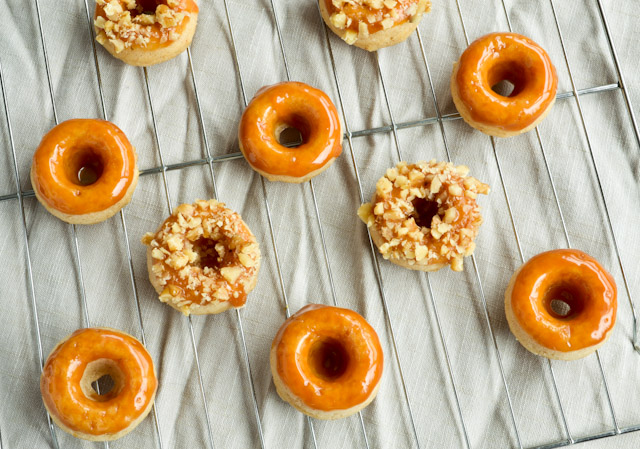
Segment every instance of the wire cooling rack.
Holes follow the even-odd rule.
[[[558,100],[575,101],[580,119],[578,126],[586,141],[586,147],[593,169],[593,182],[600,197],[606,224],[623,281],[620,291],[620,300],[628,299],[633,317],[632,339],[638,349],[637,318],[633,299],[603,188],[581,102],[582,96],[617,90],[622,93],[635,142],[640,148],[640,134],[601,0],[587,6],[596,8],[617,73],[617,83],[577,90],[554,0],[549,0],[554,19],[556,33],[561,46],[572,90],[558,94]],[[387,91],[387,83],[376,54],[375,60],[383,95],[383,104],[391,121],[388,125],[356,131],[350,127],[331,42],[327,28],[323,26],[326,47],[331,63],[330,69],[338,96],[337,105],[342,114],[345,131],[345,156],[350,158],[357,185],[360,203],[366,200],[353,142],[355,138],[380,134],[392,135],[396,159],[403,160],[403,149],[398,138],[398,130],[429,126],[438,126],[449,161],[451,157],[444,122],[460,119],[458,114],[441,114],[420,30],[416,31],[423,65],[436,115],[412,121],[396,122]],[[213,156],[208,138],[190,49],[187,49],[188,77],[191,82],[205,157],[171,164],[165,163],[151,90],[148,69],[142,69],[159,166],[141,170],[141,176],[161,176],[168,212],[173,208],[166,172],[206,165],[214,196],[219,197],[214,166],[243,156],[237,152],[221,156]],[[27,292],[32,316],[39,363],[42,368],[45,355],[43,348],[31,257],[30,238],[24,201],[34,196],[33,190],[22,190],[11,121],[11,110],[20,106],[8,103],[3,71],[0,65],[0,80],[9,146],[16,192],[0,197],[0,202],[17,201],[21,215],[22,236],[26,251]],[[369,236],[369,256],[373,265],[392,350],[387,356],[387,370],[397,370],[403,404],[408,416],[406,430],[414,447],[426,447],[418,432],[413,409],[416,399],[407,386],[394,328],[397,324],[390,315],[384,281],[377,252]],[[640,430],[640,425],[622,426],[619,422],[600,354],[595,354],[605,393],[610,425],[609,430],[575,436],[565,412],[553,365],[550,361],[546,362],[563,434],[561,439],[536,447],[543,448],[561,447]],[[438,345],[446,364],[447,388],[451,389],[457,422],[451,423],[450,432],[460,432],[460,446],[472,448],[467,422],[475,417],[466,415],[460,400],[460,387],[447,344],[430,278],[425,274],[426,287],[439,339]],[[506,376],[500,349],[490,317],[477,259],[474,255],[469,260],[480,294],[482,310],[501,380],[503,397],[507,404],[511,437],[503,446],[523,448],[518,422],[525,418],[518,416],[512,400],[512,387]],[[232,312],[235,316],[244,362],[239,368],[246,377],[252,407],[243,419],[254,420],[257,431],[256,438],[262,448],[267,447],[263,431],[263,425],[241,311]],[[198,383],[209,448],[220,447],[210,417],[210,402],[204,384],[193,320],[185,317],[196,367],[194,382]],[[289,317],[289,302],[276,240],[270,204],[264,179],[260,178],[263,205],[271,241],[261,243],[272,246],[272,258],[262,263],[275,265],[283,301]],[[111,220],[120,220],[122,241],[126,251],[131,288],[136,307],[139,338],[147,345],[125,211]],[[319,231],[323,258],[334,305],[340,305],[337,294],[320,211],[313,181],[308,181],[315,219]],[[548,160],[543,137],[537,128],[534,132],[553,194],[553,206],[559,216],[566,245],[571,248],[571,241]],[[493,154],[501,185],[494,191],[502,190],[520,261],[525,261],[521,243],[494,138],[490,138]],[[93,33],[92,12],[87,0],[83,0],[95,68],[95,81],[98,87],[102,117],[109,120],[102,84],[100,65]],[[82,303],[83,325],[92,326],[89,317],[76,225],[70,225],[74,261]],[[54,121],[59,122],[43,24],[39,0],[34,1]],[[238,84],[245,107],[248,99],[237,49],[235,29],[226,0],[223,0]],[[287,80],[291,78],[277,7],[278,0],[270,0],[269,18],[274,21]],[[369,429],[361,413],[356,416],[363,447],[370,447]],[[47,419],[50,433],[50,446],[60,448],[57,428],[48,416],[37,416],[35,411],[33,419]],[[155,427],[157,448],[168,447],[161,434],[157,411],[155,406],[151,415]],[[313,419],[306,418],[310,445],[315,448],[322,447],[316,438]],[[461,28],[469,45],[465,18],[459,0],[455,0]],[[512,26],[507,7],[502,0],[503,11],[510,31]],[[0,426],[0,449],[9,449],[3,444]]]

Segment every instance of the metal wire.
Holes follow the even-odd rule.
[[[147,68],[143,67],[143,72],[148,102],[152,119],[153,129],[156,145],[161,166],[163,168],[162,173],[163,184],[165,192],[167,207],[170,214],[172,214],[173,210],[172,204],[169,192],[163,155],[160,143],[155,113],[154,111]],[[198,380],[205,414],[209,444],[211,449],[215,449],[212,431],[206,396],[197,347],[193,326],[192,316],[187,316],[190,336],[197,370]]]
[[[313,201],[315,215],[320,235],[326,269],[331,291],[334,306],[338,306],[337,296],[330,264],[327,247],[315,191],[313,180],[311,178],[308,182],[310,189]],[[274,0],[270,0],[275,24],[276,26],[281,52],[286,73],[287,81],[291,81],[290,69],[287,61],[285,48],[276,8]],[[363,436],[365,447],[369,449],[369,442],[361,410],[359,411],[358,416]]]
[[[575,98],[606,216],[631,307],[634,323],[633,340],[636,350],[640,351],[636,313],[601,183],[579,97],[586,94],[617,90],[623,93],[636,141],[640,147],[638,124],[628,94],[601,0],[597,0],[601,20],[619,79],[618,83],[578,90],[575,85],[553,1],[550,2],[572,85],[572,91],[558,94],[557,99]],[[365,200],[353,146],[352,138],[384,133],[392,133],[398,158],[402,159],[398,130],[434,124],[439,125],[448,159],[451,159],[443,122],[461,118],[457,113],[442,115],[439,109],[426,55],[419,29],[417,34],[437,116],[407,122],[395,123],[379,61],[375,55],[391,125],[350,132],[327,28],[323,26],[345,128],[345,138],[349,147],[361,203]],[[206,164],[209,168],[214,196],[218,197],[213,164],[241,158],[240,152],[212,157],[202,114],[190,50],[186,50],[192,79],[198,116],[206,158],[168,165],[164,163],[151,96],[147,68],[143,71],[160,165],[141,171],[141,175],[162,174],[168,210],[172,209],[166,172]],[[0,82],[15,175],[16,193],[0,196],[0,201],[17,199],[21,213],[27,265],[28,285],[40,367],[44,361],[23,199],[35,196],[32,190],[22,191],[20,181],[1,65]],[[558,447],[640,430],[640,425],[621,428],[618,424],[600,356],[596,353],[614,426],[613,430],[576,438],[571,436],[558,390],[551,362],[547,360],[567,439],[538,447],[545,448]],[[381,272],[374,245],[369,234],[369,244],[386,320],[389,327],[395,356],[417,447],[420,445],[389,313]],[[471,447],[457,391],[454,372],[449,357],[430,280],[426,275],[428,291],[453,391],[464,440],[467,448]],[[485,317],[495,348],[518,445],[522,447],[509,392],[496,340],[491,325],[476,259],[471,257],[482,299]],[[286,316],[291,316],[277,248],[265,183],[261,177],[261,185]],[[240,312],[236,311],[247,373],[250,383],[254,409],[261,445],[265,446],[257,400]],[[333,303],[337,305],[337,297],[314,185],[310,182],[310,189],[323,248],[323,252]],[[73,258],[77,272],[84,322],[89,326],[89,312],[87,306],[76,227],[72,225]],[[120,214],[142,342],[146,344],[125,217],[122,210]],[[54,119],[58,123],[53,87],[38,0],[34,0]],[[568,247],[571,243],[540,133],[536,127],[536,134]],[[210,447],[214,447],[211,427],[192,321],[189,316],[190,333],[206,417]],[[520,258],[525,260],[503,177],[494,138],[491,142]],[[248,104],[227,3],[223,0],[242,99]],[[107,115],[95,42],[91,39],[102,113],[106,120]],[[275,4],[270,0],[287,78],[291,78]],[[58,448],[56,433],[51,420],[47,415],[54,448]],[[465,38],[469,42],[459,1],[456,0]],[[159,447],[163,448],[155,407],[154,415]],[[317,441],[311,420],[307,418],[313,444],[317,449]],[[361,413],[360,420],[366,447],[370,447]],[[91,38],[92,27],[87,0],[84,0]],[[505,2],[501,2],[510,31],[512,27]]]

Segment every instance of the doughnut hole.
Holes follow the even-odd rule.
[[[286,122],[277,126],[275,132],[275,138],[279,144],[289,148],[296,148],[308,142],[310,135],[310,127],[307,120],[304,117],[296,115],[292,115]]]
[[[414,209],[411,215],[414,219],[416,224],[420,227],[430,228],[432,221],[433,217],[438,214],[439,207],[437,202],[433,201],[423,198],[415,198],[412,202],[413,209]]]
[[[99,151],[94,148],[89,147],[76,150],[64,161],[64,165],[67,179],[77,186],[88,186],[93,184],[99,180],[103,173],[104,169],[104,161]]]
[[[136,9],[131,10],[131,16],[134,17],[139,14],[145,14],[154,15],[156,11],[157,6],[162,5],[166,5],[167,4],[166,0],[136,0]]]
[[[349,363],[349,355],[344,345],[336,339],[330,338],[324,338],[313,343],[309,351],[308,358],[308,364],[314,374],[321,379],[328,381],[335,381],[341,377],[347,370]]]
[[[566,320],[574,319],[581,314],[585,307],[585,299],[589,297],[589,293],[585,286],[578,282],[567,282],[552,286],[548,289],[543,299],[543,304],[547,312],[555,318]]]
[[[523,63],[519,61],[505,61],[496,64],[489,69],[487,75],[487,81],[493,92],[502,97],[514,97],[524,90],[527,83],[527,69]]]
[[[124,374],[116,362],[110,359],[98,359],[87,364],[86,368],[80,381],[80,387],[85,396],[90,399],[99,402],[105,402],[117,397],[124,387],[125,381]]]
[[[201,267],[202,269],[209,268],[213,270],[217,270],[234,264],[236,259],[235,252],[229,249],[229,242],[222,239],[218,240],[203,237],[193,242],[193,249],[198,256],[193,265]]]

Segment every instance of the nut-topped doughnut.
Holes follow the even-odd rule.
[[[76,437],[94,441],[111,441],[124,436],[136,427],[147,415],[153,405],[158,384],[152,359],[148,352],[138,340],[124,332],[105,328],[86,328],[78,330],[57,344],[44,365],[40,381],[40,389],[45,407],[56,424],[65,431]],[[91,385],[103,376],[110,376],[114,387],[100,395]]]
[[[358,211],[358,215],[369,228],[372,239],[385,259],[409,269],[425,271],[435,271],[447,265],[454,271],[461,271],[463,267],[463,257],[471,255],[476,247],[474,241],[482,221],[480,208],[476,202],[477,195],[489,193],[489,186],[467,175],[469,170],[466,166],[456,166],[449,163],[432,161],[412,164],[402,162],[387,170],[386,174],[378,180],[372,202],[363,204]]]
[[[417,27],[424,13],[429,11],[431,6],[430,0],[318,0],[322,17],[329,28],[347,43],[369,51],[373,51],[396,44],[405,40]]]
[[[176,56],[186,49],[190,44],[196,28],[198,12],[198,6],[194,0],[96,0],[94,23],[96,39],[113,56],[129,64],[137,66],[148,66],[166,61]]]
[[[114,123],[96,119],[72,119],[58,124],[43,137],[34,155],[30,173],[31,181],[37,199],[49,212],[64,221],[75,224],[92,224],[108,219],[130,202],[138,180],[137,157],[135,150],[123,132]]]
[[[493,33],[482,37],[471,43],[454,66],[450,84],[452,96],[456,107],[463,119],[471,126],[487,134],[499,137],[513,136],[530,130],[543,120],[554,104],[558,82],[555,68],[545,50],[529,38],[515,33]],[[509,96],[504,96],[493,90],[494,86],[502,81],[509,81],[514,87]]]
[[[340,120],[336,109],[330,98],[322,91],[300,82],[284,82],[261,88],[250,102],[242,115],[238,130],[239,146],[247,161],[253,169],[270,180],[294,183],[306,182],[327,169],[342,152],[342,136]],[[281,143],[281,134],[288,129],[295,129],[299,131],[302,141],[297,147],[287,147]]]
[[[338,419],[354,414],[369,404],[377,394],[383,370],[383,353],[376,332],[362,316],[352,310],[315,304],[311,304],[304,307],[285,321],[274,338],[270,354],[270,365],[276,389],[281,398],[303,413],[318,419]]]
[[[156,233],[146,233],[141,242],[149,246],[147,253],[147,262],[150,280],[159,295],[159,299],[185,314],[216,314],[231,308],[244,307],[248,293],[256,286],[261,257],[258,243],[250,230],[239,215],[216,200],[199,200],[192,204],[182,204],[174,209],[172,215],[165,220]]]
[[[614,329],[617,311],[617,288],[614,278],[594,258],[579,250],[561,249],[541,253],[531,258],[514,273],[505,292],[505,312],[510,329],[518,341],[527,349],[535,354],[549,358],[563,360],[574,360],[587,356],[603,345]]]

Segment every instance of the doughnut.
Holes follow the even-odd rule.
[[[123,332],[105,328],[87,328],[78,330],[57,344],[45,362],[40,381],[40,388],[44,404],[53,421],[66,432],[78,438],[94,441],[109,441],[117,439],[132,431],[148,414],[154,402],[157,386],[157,380],[152,358],[142,344],[135,338]],[[110,376],[114,386],[109,390],[100,395],[93,389],[92,384],[105,375]]]
[[[545,50],[527,37],[514,33],[492,33],[477,39],[466,49],[454,67],[450,83],[453,100],[459,113],[468,124],[486,134],[498,137],[514,136],[531,130],[541,122],[548,113],[555,101],[558,81],[555,68]],[[500,95],[492,88],[502,81],[507,81],[513,85],[513,91],[507,96]]]
[[[516,339],[530,352],[550,359],[575,360],[587,356],[604,344],[614,328],[617,310],[617,288],[614,279],[594,258],[579,250],[561,249],[541,253],[533,257],[514,273],[505,292],[505,311],[509,326]]]
[[[424,13],[430,11],[431,5],[430,0],[319,0],[321,14],[328,27],[348,44],[370,51],[375,51],[381,48],[391,46],[406,40],[417,27]]]
[[[251,167],[269,180],[296,183],[305,182],[327,169],[342,152],[342,136],[340,120],[334,104],[324,92],[300,82],[283,82],[260,89],[242,114],[238,132],[240,149]],[[298,130],[303,142],[297,147],[289,148],[280,143],[283,131],[292,128]]]
[[[94,23],[96,39],[110,54],[128,64],[136,66],[148,66],[164,62],[175,57],[182,52],[190,45],[196,28],[198,13],[198,7],[194,0],[96,0]]]
[[[450,163],[432,161],[412,164],[401,162],[386,171],[385,175],[377,181],[376,188],[371,203],[365,203],[358,209],[358,215],[369,229],[373,241],[385,259],[408,269],[424,271],[435,271],[449,264],[453,271],[463,271],[463,257],[471,255],[476,247],[474,241],[482,221],[480,209],[476,202],[477,195],[489,193],[489,186],[467,175],[469,169],[465,166],[456,166]]]
[[[107,121],[95,119],[73,119],[61,123],[48,132],[43,138],[34,155],[30,173],[31,181],[37,199],[51,214],[66,222],[74,224],[94,224],[108,219],[130,202],[138,180],[137,157],[135,149],[121,130],[115,125]]]
[[[368,405],[377,394],[383,370],[383,354],[377,334],[362,316],[351,310],[315,304],[311,304],[304,307],[285,321],[274,338],[270,354],[270,364],[275,386],[280,397],[302,413],[318,419],[339,419],[356,413]]]
[[[216,200],[198,200],[193,204],[183,204],[174,209],[172,214],[162,224],[156,233],[146,233],[141,241],[147,246],[147,264],[150,281],[159,295],[160,300],[186,315],[195,314],[216,314],[231,308],[239,308],[245,306],[247,295],[256,285],[260,263],[260,249],[255,237],[239,215]]]

